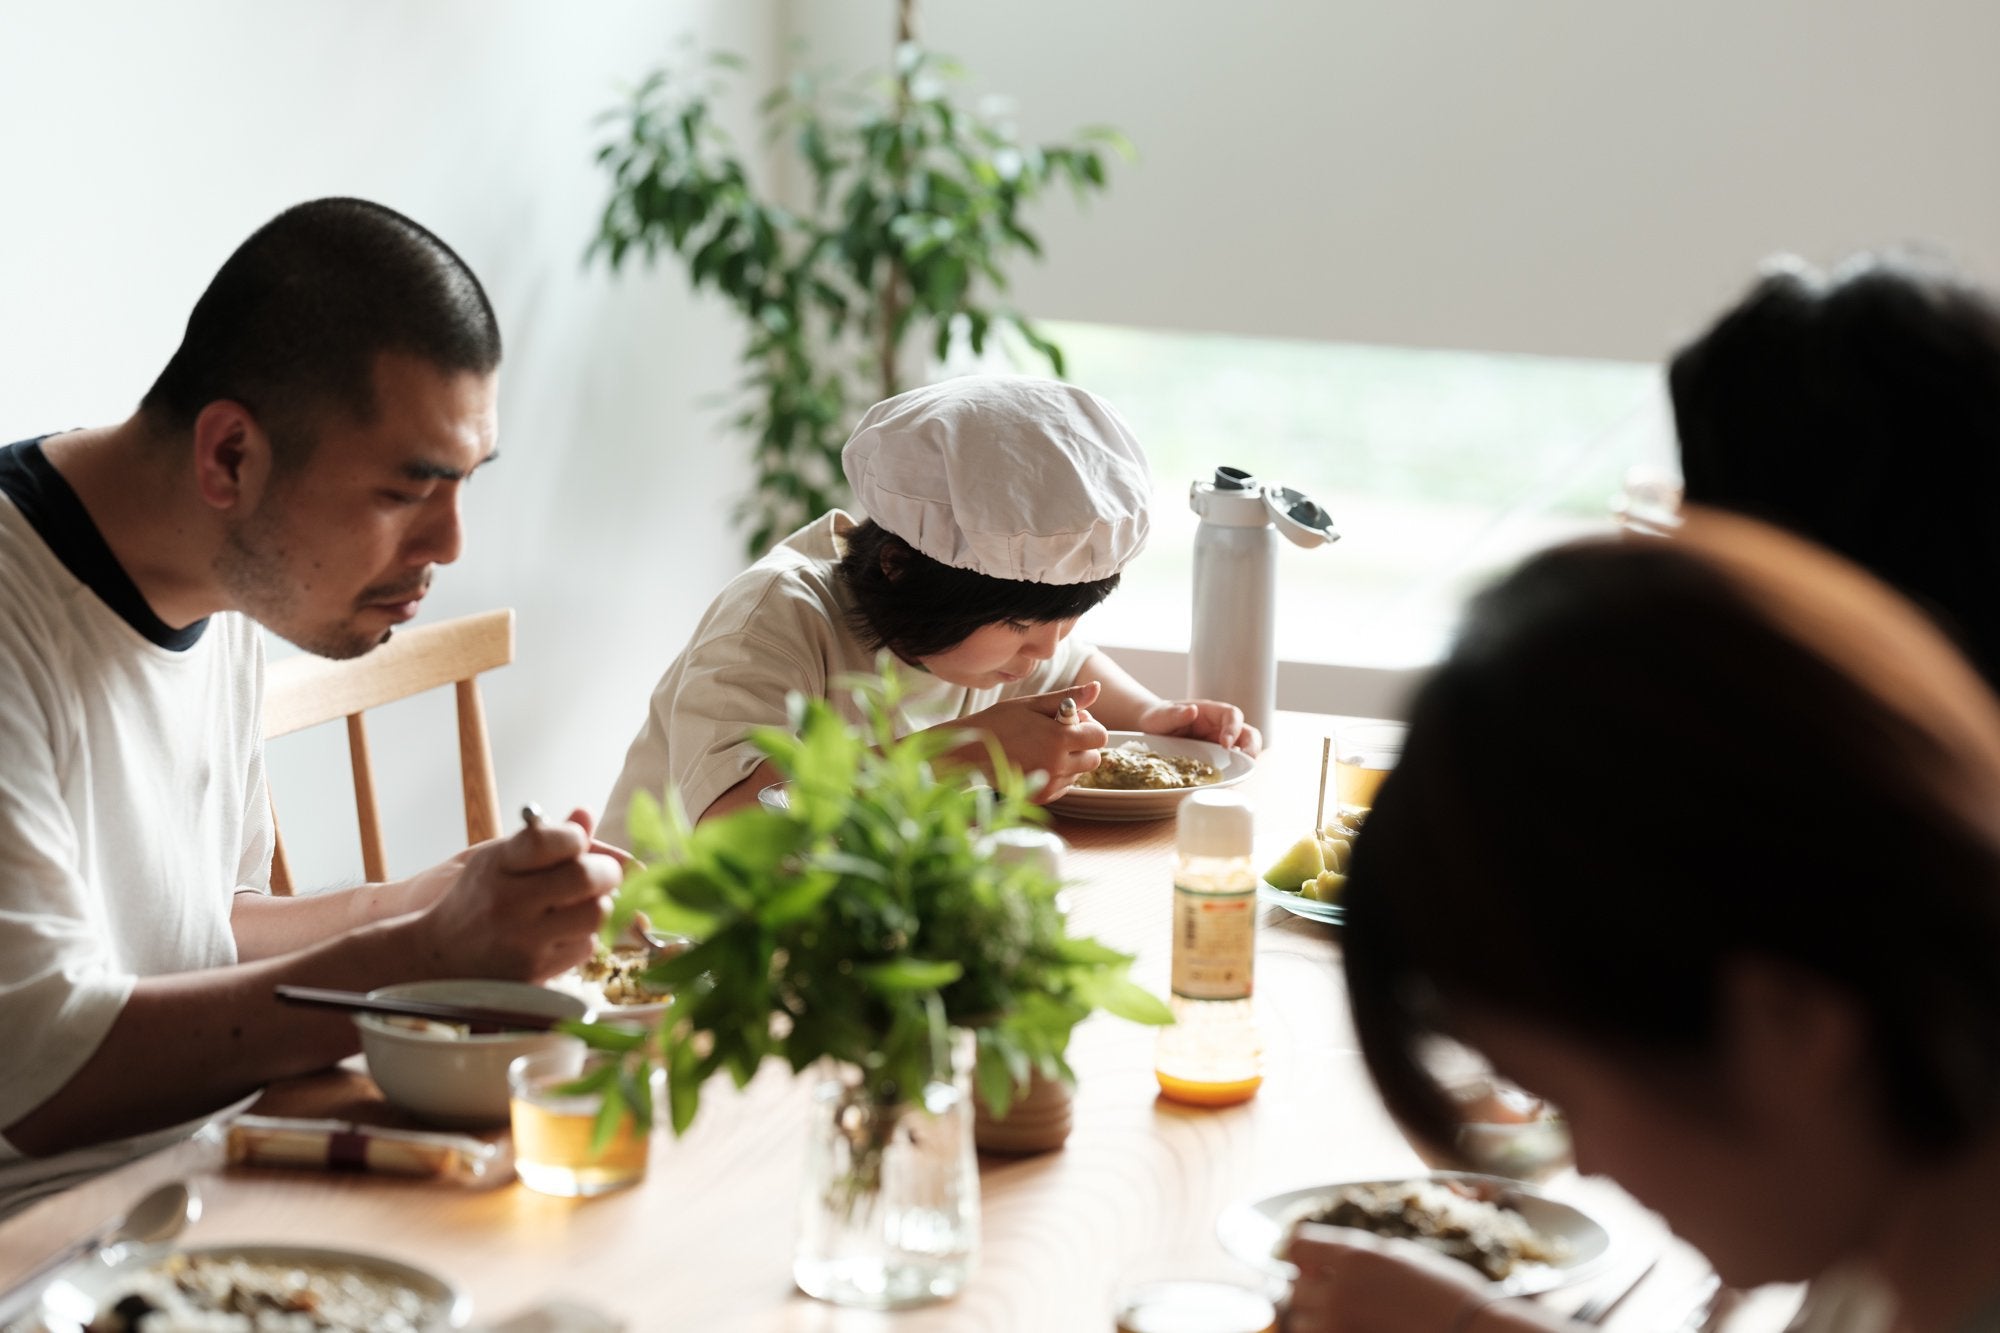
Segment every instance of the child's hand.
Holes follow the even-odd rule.
[[[1261,737],[1256,728],[1245,722],[1241,710],[1234,705],[1214,700],[1157,701],[1140,714],[1138,730],[1155,735],[1186,736],[1207,741],[1255,756],[1261,748]]]
[[[1101,689],[1095,681],[1058,691],[1006,700],[948,726],[974,728],[992,735],[1011,762],[1025,773],[1044,772],[1048,781],[1034,798],[1040,804],[1056,798],[1078,777],[1096,768],[1109,733],[1087,711]],[[963,757],[985,769],[988,764],[984,745],[965,748]],[[1059,716],[1065,700],[1074,700],[1077,710],[1072,721]]]

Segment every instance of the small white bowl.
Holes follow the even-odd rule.
[[[501,1127],[509,1122],[508,1066],[514,1058],[549,1048],[567,1039],[557,1032],[511,1032],[464,1034],[381,1015],[361,1014],[355,1016],[369,1073],[390,1102],[426,1120],[456,1128]],[[571,1018],[583,1018],[587,1007],[581,998],[526,983],[469,979],[405,983],[372,990],[370,997],[416,999]]]

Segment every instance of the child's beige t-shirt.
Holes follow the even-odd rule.
[[[633,743],[604,811],[601,837],[618,846],[628,842],[627,814],[634,791],[645,790],[658,799],[670,784],[678,788],[685,808],[693,818],[756,769],[763,756],[744,739],[754,726],[787,726],[787,693],[831,698],[849,720],[862,720],[850,696],[832,685],[841,674],[875,672],[877,651],[862,645],[848,625],[849,600],[835,570],[855,519],[836,510],[794,533],[727,586],[700,622],[687,649],[669,666],[652,695],[648,718]],[[1063,641],[1054,657],[1020,681],[985,690],[952,685],[910,668],[898,731],[905,734],[971,715],[1003,700],[1071,686],[1093,649],[1072,637]]]

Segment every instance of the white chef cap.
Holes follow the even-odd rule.
[[[968,376],[911,391],[877,404],[866,413],[842,453],[843,468],[863,513],[922,553],[946,565],[1002,579],[1057,584],[1092,582],[1114,575],[1142,548],[1149,530],[1150,469],[1132,433],[1107,403],[1086,391],[1058,381],[1023,377]]]

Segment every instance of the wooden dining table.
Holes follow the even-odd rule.
[[[893,1314],[839,1309],[802,1296],[790,1279],[812,1081],[769,1065],[740,1092],[719,1079],[684,1137],[658,1130],[646,1179],[631,1189],[583,1201],[544,1196],[511,1181],[488,1186],[275,1168],[226,1168],[213,1131],[36,1205],[0,1225],[0,1287],[166,1178],[191,1179],[206,1205],[186,1244],[284,1243],[376,1252],[432,1270],[470,1292],[479,1325],[556,1298],[582,1302],[642,1330],[784,1330],[790,1333],[913,1333],[934,1330],[1107,1333],[1120,1286],[1164,1274],[1250,1277],[1221,1250],[1216,1218],[1230,1204],[1317,1183],[1407,1176],[1426,1169],[1380,1106],[1358,1053],[1346,1006],[1337,929],[1271,907],[1260,920],[1255,994],[1267,1072],[1258,1096],[1240,1107],[1195,1110],[1160,1099],[1152,1070],[1154,1032],[1099,1014],[1077,1029],[1069,1057],[1078,1074],[1073,1133],[1061,1151],[980,1161],[982,1243],[976,1276],[952,1301]],[[1135,980],[1162,995],[1167,987],[1174,822],[1098,823],[1056,816],[1053,827],[1066,839],[1073,929],[1136,955]],[[1613,1184],[1565,1174],[1542,1187],[1597,1218],[1614,1235],[1618,1260],[1595,1281],[1545,1298],[1563,1311],[1657,1262],[1606,1323],[1611,1330],[1673,1330],[1692,1307],[1707,1265]],[[1242,790],[1256,813],[1260,858],[1267,860],[1313,825],[1324,739],[1342,718],[1287,712]],[[272,1088],[273,1107],[293,1113],[312,1108],[316,1088],[335,1086],[350,1100],[364,1076]],[[1749,1330],[1777,1327],[1787,1307],[1781,1295],[1743,1311]]]

